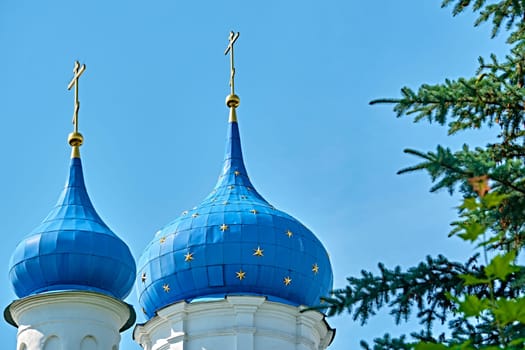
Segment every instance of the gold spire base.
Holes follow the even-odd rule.
[[[226,104],[230,109],[229,118],[229,122],[232,123],[237,122],[236,108],[240,105],[240,99],[237,95],[233,94],[231,94],[226,97]]]
[[[72,158],[80,158],[80,153],[79,148],[83,143],[83,137],[80,133],[76,132],[73,132],[69,134],[68,138],[68,142],[72,147],[71,159]]]
[[[237,108],[240,104],[240,99],[237,95],[233,94],[231,94],[226,97],[226,105],[231,108]]]
[[[80,158],[80,155],[79,146],[73,146],[72,149],[71,156],[72,160],[74,158]]]
[[[237,121],[236,109],[232,107],[231,109],[230,107],[229,118],[229,123],[236,123]]]

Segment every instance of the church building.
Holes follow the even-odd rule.
[[[78,130],[78,84],[86,66],[75,63],[74,76],[67,89],[75,89],[74,130],[67,138],[72,149],[68,181],[55,206],[41,224],[21,241],[12,254],[9,270],[10,281],[18,298],[5,309],[4,316],[7,322],[18,328],[16,350],[119,350],[121,333],[134,326],[133,339],[145,350],[322,350],[329,346],[335,334],[321,312],[310,308],[320,305],[332,288],[333,276],[328,254],[316,236],[299,221],[268,203],[253,186],[244,165],[237,114],[240,99],[235,93],[234,45],[240,34],[231,32],[225,53],[230,57],[230,93],[225,100],[229,111],[224,161],[217,184],[200,204],[175,218],[156,233],[136,263],[128,247],[102,220],[91,203],[84,182],[80,149],[84,139]],[[140,307],[136,311],[144,314],[146,322],[137,324],[135,309],[124,301],[135,284]]]

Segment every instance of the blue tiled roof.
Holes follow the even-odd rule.
[[[11,282],[18,297],[59,290],[84,290],[97,291],[121,299],[125,298],[132,288],[136,271],[135,262],[127,245],[110,230],[96,212],[86,191],[80,158],[72,158],[69,171],[69,177],[56,205],[42,223],[19,243],[11,258],[9,272]]]
[[[269,204],[254,188],[248,176],[244,165],[237,122],[229,122],[226,152],[222,173],[214,189],[200,205],[186,212],[157,232],[143,253],[138,263],[137,286],[139,301],[148,317],[154,316],[156,311],[172,303],[183,300],[190,301],[197,298],[216,297],[235,294],[265,296],[269,299],[295,305],[318,305],[322,296],[328,295],[332,287],[333,275],[327,252],[312,232],[297,220]]]

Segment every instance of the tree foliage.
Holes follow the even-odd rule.
[[[431,191],[446,189],[451,193],[458,192],[461,196],[461,201],[457,208],[458,218],[453,224],[450,234],[476,246],[476,253],[465,262],[453,262],[443,256],[429,257],[418,265],[404,271],[399,267],[390,269],[381,264],[377,273],[363,271],[359,277],[349,277],[347,286],[334,292],[326,301],[328,315],[349,313],[353,319],[365,323],[381,309],[387,309],[398,324],[412,318],[419,320],[420,329],[407,336],[392,338],[388,334],[374,340],[374,344],[360,343],[364,349],[415,349],[419,350],[464,349],[525,349],[525,267],[518,264],[517,259],[525,243],[525,0],[442,0],[442,7],[450,7],[454,16],[470,9],[478,15],[474,26],[489,22],[492,28],[492,36],[505,35],[510,50],[505,57],[480,58],[475,76],[446,81],[436,85],[423,84],[416,91],[404,86],[401,90],[401,97],[373,100],[371,104],[390,103],[398,117],[409,116],[417,122],[426,121],[440,124],[448,129],[449,134],[485,127],[498,129],[499,133],[496,141],[474,149],[466,145],[457,151],[438,145],[435,151],[424,152],[408,149],[404,151],[418,158],[421,162],[398,172],[403,173],[426,171],[434,182]],[[448,325],[448,331],[436,335],[433,326],[436,322]]]

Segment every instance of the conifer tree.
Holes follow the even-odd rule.
[[[381,263],[377,272],[362,271],[361,277],[349,277],[347,286],[334,292],[326,301],[328,315],[349,313],[353,319],[365,323],[381,309],[387,309],[398,323],[413,317],[418,319],[420,327],[409,335],[393,338],[387,334],[371,343],[360,342],[364,349],[525,349],[525,268],[516,262],[525,242],[525,0],[442,0],[442,7],[450,7],[454,16],[470,9],[477,14],[476,26],[486,22],[492,26],[492,36],[505,35],[510,50],[505,57],[480,58],[478,70],[473,77],[450,80],[434,85],[423,84],[416,90],[404,87],[399,98],[373,100],[371,104],[391,104],[398,117],[412,117],[416,122],[425,121],[438,123],[448,129],[450,135],[469,129],[495,128],[500,132],[496,141],[483,147],[472,148],[467,145],[456,151],[438,144],[435,151],[424,152],[410,149],[404,151],[420,160],[416,165],[399,171],[400,174],[418,171],[427,171],[433,182],[432,192],[442,189],[461,194],[461,201],[457,208],[458,218],[453,224],[451,234],[476,246],[476,253],[466,261],[451,261],[444,256],[428,257],[416,266],[403,270],[399,267],[387,268]],[[436,333],[432,327],[437,323],[445,324],[449,331]]]

